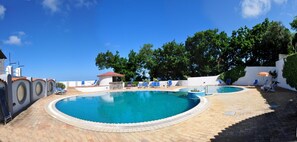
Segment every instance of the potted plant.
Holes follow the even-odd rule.
[[[205,96],[205,91],[204,90],[200,90],[196,88],[193,89],[188,91],[188,95],[190,98],[194,98],[200,96]]]

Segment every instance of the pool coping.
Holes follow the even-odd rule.
[[[245,92],[249,90],[248,88],[242,86],[230,85],[208,85],[210,86],[214,86],[229,87],[235,87],[243,89],[242,90],[234,92],[220,93],[214,93],[210,95],[211,94],[206,95],[206,96],[221,95],[225,95],[234,94],[241,93]],[[188,86],[190,87],[185,87],[178,89],[174,90],[177,91],[179,91],[181,89],[190,88],[194,88],[198,86]]]
[[[48,114],[58,120],[73,126],[89,130],[105,132],[134,132],[145,131],[154,130],[170,126],[179,123],[188,119],[201,113],[208,108],[210,103],[208,101],[205,97],[199,97],[200,99],[200,103],[191,109],[179,114],[169,117],[162,119],[152,121],[135,123],[104,123],[88,121],[76,118],[65,114],[59,111],[55,106],[56,103],[61,100],[67,98],[79,96],[99,96],[109,92],[101,92],[100,94],[82,95],[80,95],[68,96],[56,99],[50,102],[45,105],[45,109]],[[155,90],[158,91],[160,90]]]

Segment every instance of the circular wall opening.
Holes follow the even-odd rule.
[[[37,96],[40,96],[43,90],[43,88],[41,82],[37,82],[39,83],[36,83],[35,88],[35,92]]]
[[[17,88],[17,92],[16,96],[17,94],[17,99],[20,104],[24,103],[24,102],[26,98],[26,94],[27,95],[25,83],[21,82],[18,86]]]
[[[49,82],[48,85],[48,92],[53,92],[53,86],[54,88],[53,83],[54,82]]]

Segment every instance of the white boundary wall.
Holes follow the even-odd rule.
[[[189,77],[188,80],[188,85],[186,86],[196,86],[211,85],[217,85],[219,84],[218,77],[219,75],[215,76],[211,76],[203,77]]]
[[[280,60],[276,62],[276,67],[278,75],[277,80],[279,82],[278,86],[283,88],[295,91],[297,90],[291,87],[291,86],[286,83],[286,78],[283,77],[283,71],[284,63],[284,59],[280,59]]]
[[[254,67],[246,67],[245,69],[246,73],[244,77],[239,78],[236,82],[232,83],[235,85],[253,85],[254,81],[257,79],[259,81],[258,85],[264,85],[265,82],[268,78],[268,83],[270,83],[272,78],[270,76],[268,77],[263,77],[256,75],[260,72],[267,72],[276,70],[276,68],[274,67],[266,67],[260,66],[256,66]]]
[[[95,87],[76,87],[75,89],[82,92],[96,92],[109,90],[109,86],[97,86]]]
[[[82,81],[58,81],[59,83],[63,83],[65,85],[66,89],[69,87],[84,86],[89,86],[94,85],[95,80],[87,80],[89,81],[84,81],[84,85],[82,85]]]

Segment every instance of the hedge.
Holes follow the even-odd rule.
[[[285,59],[283,71],[283,77],[287,79],[286,80],[287,84],[288,84],[292,87],[296,89],[297,89],[297,53],[294,54],[289,56]]]
[[[56,82],[56,87],[58,88],[65,89],[65,85],[62,83],[58,82],[57,84]]]

